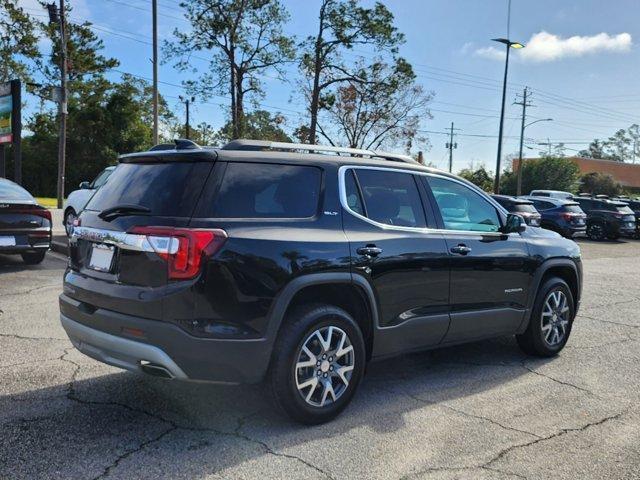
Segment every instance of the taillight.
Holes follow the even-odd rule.
[[[50,222],[52,221],[52,217],[51,213],[48,209],[42,208],[20,208],[16,209],[9,210],[9,213],[16,214],[26,214],[40,217],[46,219]]]
[[[128,233],[143,235],[155,253],[168,263],[168,279],[189,279],[194,277],[199,273],[203,256],[212,256],[222,247],[227,238],[226,231],[219,229],[210,229],[212,230],[165,227],[143,226],[145,227],[133,227]]]

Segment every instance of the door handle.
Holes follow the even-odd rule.
[[[463,244],[460,244],[456,246],[450,248],[451,253],[462,255],[466,255],[472,251],[473,250],[469,247]]]
[[[358,248],[356,251],[359,255],[361,255],[369,257],[375,257],[382,253],[382,249],[374,245],[366,245],[368,246]]]

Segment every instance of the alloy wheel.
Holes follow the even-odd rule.
[[[295,382],[297,390],[306,403],[315,407],[324,407],[337,401],[348,389],[355,363],[355,356],[352,343],[345,331],[335,326],[324,326],[311,333],[302,344],[298,353],[294,371]]]
[[[593,239],[595,240],[599,240],[603,239],[605,235],[603,226],[599,224],[593,224],[589,226],[588,232],[588,236]]]
[[[563,342],[566,337],[569,323],[570,308],[567,296],[560,290],[554,290],[548,294],[545,300],[542,313],[541,324],[544,341],[550,346],[555,347]]]

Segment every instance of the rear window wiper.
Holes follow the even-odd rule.
[[[107,208],[97,215],[102,219],[108,221],[119,216],[128,215],[143,214],[147,214],[152,211],[148,208],[143,206],[131,204],[122,204]]]

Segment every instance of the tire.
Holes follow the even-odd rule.
[[[614,241],[619,239],[620,238],[620,234],[611,234],[607,236],[607,238]]]
[[[591,240],[598,241],[604,240],[606,237],[606,231],[605,227],[602,223],[596,222],[588,225],[586,232],[587,235]]]
[[[73,220],[77,219],[77,215],[74,209],[73,208],[69,208],[69,209],[65,211],[64,218],[64,225],[67,236],[71,236],[71,228],[70,228],[73,224]]]
[[[298,308],[286,318],[275,344],[268,383],[276,405],[293,420],[305,424],[320,424],[332,420],[349,404],[364,374],[366,359],[364,340],[360,329],[352,317],[345,311],[335,306],[319,304],[313,304]],[[320,332],[326,347],[329,339],[329,347],[324,349],[315,332]],[[296,368],[298,362],[309,365]],[[342,345],[343,335],[346,335],[346,341]],[[338,357],[341,344],[343,353]],[[330,390],[325,387],[326,383],[331,385]],[[306,353],[305,349],[310,352],[312,356]]]
[[[44,259],[47,251],[43,251],[33,252],[22,253],[21,256],[24,262],[29,265],[35,265],[41,263]]]
[[[574,299],[570,289],[565,281],[557,277],[552,277],[545,281],[538,291],[528,326],[524,333],[516,336],[517,343],[524,352],[530,355],[545,357],[553,357],[562,350],[566,344],[570,335],[575,313]],[[554,309],[554,303],[557,297],[566,301]],[[561,315],[552,315],[564,308],[563,304],[568,310]],[[554,325],[558,330],[558,335],[562,334],[560,339],[554,336]],[[549,306],[553,313],[549,314]],[[548,307],[547,302],[551,302]]]

